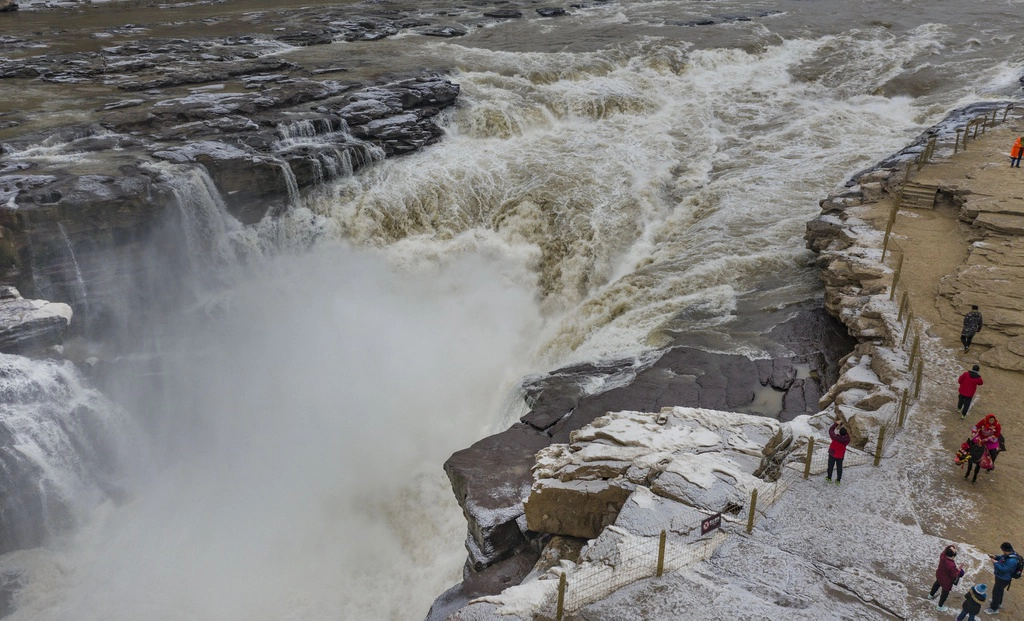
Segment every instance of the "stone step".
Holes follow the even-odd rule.
[[[921,184],[914,182],[906,182],[901,190],[900,208],[925,209],[933,209],[938,190],[937,186],[931,185]]]

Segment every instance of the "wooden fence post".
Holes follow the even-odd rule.
[[[566,575],[563,571],[560,577],[559,582],[556,615],[556,621],[562,621],[564,613],[564,600],[567,580]]]
[[[661,577],[663,573],[665,552],[667,535],[665,530],[662,530],[660,535],[659,550],[658,554],[657,571],[656,576]]]
[[[902,320],[904,312],[907,310],[908,302],[908,292],[905,290],[901,300],[901,302],[898,313],[897,322],[899,324]]]
[[[897,265],[894,271],[893,279],[891,287],[890,296],[890,301],[894,300],[895,291],[898,283],[903,262],[904,256],[903,252],[901,252],[898,260]]]
[[[879,432],[873,466],[877,467],[880,463],[885,434],[885,426],[879,429]]]
[[[752,492],[751,496],[749,513],[747,526],[746,531],[749,535],[752,531],[754,522],[757,498],[758,494],[758,490],[755,488]]]
[[[901,341],[901,345],[905,345],[908,336],[911,330],[912,325],[913,321],[913,313],[912,309],[908,311],[906,329],[905,327],[903,337]]]
[[[958,152],[961,142],[961,134],[966,130],[963,128],[956,128],[956,141],[954,145],[954,155]]]
[[[883,246],[881,259],[881,263],[884,264],[887,251],[887,248],[893,223],[893,219],[890,219],[887,224],[884,236],[883,242]]]
[[[914,363],[919,354],[920,338],[919,334],[915,334],[915,340],[912,345],[910,359],[908,365],[908,370],[912,370],[914,367]],[[911,326],[908,320],[907,329]]]
[[[906,411],[908,404],[908,391],[909,390],[905,389],[899,406],[898,425],[901,429],[904,425]]]
[[[808,443],[807,453],[805,467],[803,477],[804,479],[808,479],[809,477],[814,446],[815,441],[814,437],[810,437]]]
[[[1002,121],[1005,122],[1009,111],[1014,106],[1011,104],[1007,104],[1003,112],[1003,116]]]
[[[920,398],[919,397],[923,374],[924,361],[922,357],[919,363],[918,369],[916,377],[914,397],[916,399]]]

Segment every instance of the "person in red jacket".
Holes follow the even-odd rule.
[[[929,595],[929,599],[934,599],[941,588],[941,594],[938,601],[938,611],[943,612],[950,611],[944,605],[947,598],[955,583],[964,573],[963,567],[956,564],[955,559],[958,550],[955,545],[948,545],[941,555],[936,573],[936,578]]]
[[[977,387],[983,384],[983,380],[980,375],[980,369],[979,365],[974,365],[971,370],[963,373],[958,379],[959,387],[959,392],[957,408],[957,412],[961,414],[961,419],[965,418],[970,407],[971,402],[977,391]]]
[[[832,482],[832,476],[834,468],[836,472],[835,484],[840,486],[843,470],[843,461],[847,446],[850,442],[850,437],[842,421],[836,420],[828,430],[831,442],[828,452],[827,481]]]
[[[1011,148],[1010,153],[1011,160],[1010,165],[1012,167],[1020,167],[1021,160],[1024,153],[1024,144],[1022,144],[1022,137],[1018,136]]]

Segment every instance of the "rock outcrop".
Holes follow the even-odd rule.
[[[880,233],[865,225],[854,214],[860,207],[898,194],[912,160],[922,151],[928,139],[938,137],[951,142],[954,138],[954,129],[973,117],[1005,111],[1006,102],[986,102],[955,111],[921,135],[915,144],[877,166],[854,177],[844,190],[821,201],[822,214],[807,225],[807,247],[819,254],[816,261],[826,286],[825,307],[847,325],[851,333],[861,340],[890,344],[898,329],[885,325],[879,308],[872,308],[872,297],[887,291],[892,271],[879,262]],[[959,219],[970,225],[969,234],[972,238],[968,258],[957,270],[940,281],[937,292],[950,302],[937,308],[945,321],[958,325],[972,304],[984,304],[985,329],[978,333],[972,343],[982,350],[978,359],[985,365],[1019,371],[1024,369],[1024,294],[1014,283],[1024,260],[1024,197],[998,198],[986,193],[986,184],[997,183],[998,178],[968,176],[963,179],[937,182],[937,200],[950,204],[959,211]]]
[[[25,300],[14,287],[4,286],[0,288],[0,353],[19,354],[33,354],[60,344],[72,318],[72,308],[66,304],[49,302],[44,300]]]
[[[774,486],[768,465],[782,463],[795,444],[791,425],[758,415],[677,407],[651,412],[624,411],[607,413],[573,433],[569,444],[553,444],[539,452],[533,471],[534,480],[525,506],[527,527],[530,532],[562,535],[549,541],[563,541],[573,538],[589,539],[577,556],[535,570],[529,585],[509,588],[500,595],[480,597],[446,618],[435,614],[427,619],[471,620],[550,618],[561,573],[577,584],[600,585],[598,596],[635,579],[642,558],[655,560],[661,531],[667,532],[664,568],[671,572],[694,560],[694,554],[707,555],[726,538],[721,531],[702,532],[701,523],[714,514],[733,515],[747,507],[752,491],[759,490],[766,498]],[[523,601],[531,602],[529,611],[523,609]]]
[[[454,454],[444,465],[468,523],[466,577],[488,572],[493,565],[544,543],[545,536],[535,531],[524,508],[532,486],[535,455],[549,445],[568,444],[580,430],[610,412],[631,411],[654,413],[666,407],[683,406],[720,410],[748,411],[784,421],[800,415],[817,413],[819,400],[825,389],[840,375],[839,363],[854,345],[840,325],[822,312],[802,312],[769,333],[789,356],[752,360],[742,355],[716,354],[689,347],[672,347],[646,366],[637,367],[633,361],[601,366],[583,365],[556,370],[524,387],[531,409],[516,426]],[[600,509],[585,509],[577,505],[579,489],[559,489],[553,484],[548,491],[546,506],[564,505],[564,511],[546,511],[550,519],[564,525],[545,532],[580,538],[593,537],[616,518],[620,505],[633,489],[613,486],[592,491]],[[588,394],[585,386],[593,382],[619,386],[596,394]],[[613,475],[622,464],[590,464],[598,472]],[[449,606],[458,599],[458,587],[445,594]]]
[[[423,77],[365,88],[312,80],[292,80],[254,92],[206,93],[114,107],[93,124],[22,136],[0,144],[0,283],[12,283],[31,295],[69,302],[83,320],[77,325],[101,329],[133,314],[119,305],[133,297],[130,291],[151,289],[154,277],[140,272],[153,263],[145,258],[159,245],[168,263],[186,265],[195,260],[184,228],[190,221],[212,226],[204,209],[223,209],[244,225],[280,214],[298,201],[301,189],[352,174],[372,162],[409,153],[439,141],[442,131],[434,117],[457,101],[459,86],[440,77]],[[55,156],[75,154],[73,158],[55,157],[49,165],[19,154],[46,143]]]

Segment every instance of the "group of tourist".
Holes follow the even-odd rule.
[[[995,577],[990,604],[985,613],[997,615],[1001,607],[1004,593],[1013,579],[1020,578],[1024,560],[1015,552],[1010,542],[1003,542],[1000,547],[1001,555],[988,555],[992,562]],[[947,613],[950,609],[944,605],[952,589],[965,574],[964,565],[956,563],[957,549],[955,545],[949,545],[942,552],[936,572],[936,579],[929,594],[929,599],[933,599],[938,595],[938,611]],[[957,621],[974,621],[988,597],[988,588],[983,582],[971,587],[966,594]]]
[[[954,460],[960,467],[967,466],[966,479],[973,473],[972,483],[976,483],[979,470],[992,471],[998,454],[1006,449],[1001,425],[994,414],[986,414],[972,427],[970,436],[961,446]],[[995,579],[989,606],[984,612],[997,615],[1001,607],[1004,593],[1013,579],[1021,577],[1024,561],[1008,541],[1000,545],[1001,555],[989,555],[992,561]],[[945,605],[946,599],[953,587],[964,575],[964,566],[955,562],[957,547],[951,544],[941,553],[936,578],[929,595],[929,600],[939,595],[938,608],[940,612],[950,611]],[[957,411],[965,419],[977,390],[983,383],[979,365],[975,364],[958,378],[959,385]],[[958,621],[973,621],[980,612],[988,596],[988,588],[983,582],[971,587],[965,595]],[[983,328],[983,319],[977,305],[972,305],[971,310],[964,318],[961,339],[965,354],[969,351],[974,335]],[[1019,137],[1011,154],[1015,158],[1017,167],[1023,150]]]
[[[996,458],[1001,451],[1005,450],[1005,440],[1000,423],[992,413],[982,417],[972,429],[969,437],[961,446],[954,459],[955,463],[962,467],[966,465],[965,479],[971,478],[971,483],[976,483],[979,471],[983,469],[987,471],[994,470]],[[957,410],[962,420],[966,418],[979,386],[984,384],[980,371],[980,366],[976,363],[971,369],[961,374],[958,379],[959,387],[958,391]],[[969,351],[973,338],[983,328],[983,319],[977,305],[972,305],[971,310],[965,315],[960,339],[965,353]]]

